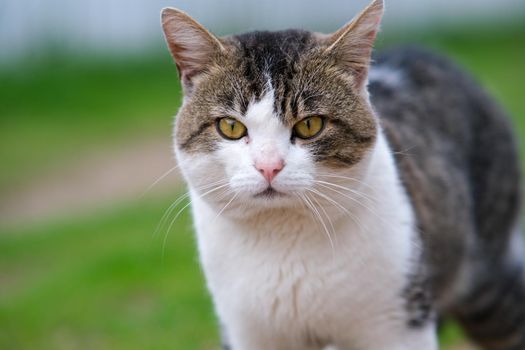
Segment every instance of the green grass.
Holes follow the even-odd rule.
[[[180,90],[175,66],[167,54],[129,62],[114,60],[70,60],[58,57],[48,59],[31,66],[17,66],[0,71],[0,159],[3,165],[0,174],[0,193],[21,184],[35,176],[70,160],[78,159],[88,151],[103,150],[116,144],[136,138],[158,137],[169,138],[172,122],[180,101]]]
[[[168,237],[163,251],[166,226],[153,237],[156,225],[168,201],[138,203],[123,209],[92,216],[79,220],[65,221],[41,228],[0,232],[0,266],[1,270],[0,309],[0,349],[54,349],[206,349],[217,343],[216,326],[210,303],[199,268],[188,216],[182,215]]]

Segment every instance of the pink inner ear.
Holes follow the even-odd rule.
[[[364,85],[370,62],[373,45],[377,34],[382,17],[383,11],[383,2],[380,0],[376,0],[355,19],[332,35],[333,44],[328,49],[337,51],[342,63],[349,71],[354,72],[356,84],[361,89]]]
[[[193,19],[181,11],[173,9],[168,9],[163,11],[162,18],[162,22],[166,40],[172,55],[176,62],[177,67],[181,79],[185,85],[190,86],[192,78],[197,75],[206,70],[207,66],[211,64],[216,52],[223,50],[222,45],[219,40]]]
[[[176,37],[169,43],[171,51],[181,78],[184,84],[191,84],[191,79],[200,73],[202,73],[211,62],[211,58],[213,54],[213,47],[211,48],[205,45],[197,44],[188,46],[178,42]]]
[[[190,87],[192,84],[192,78],[202,72],[195,69],[191,69],[191,67],[185,66],[181,66],[181,64],[177,63],[176,62],[177,71],[178,69],[180,79],[181,79],[184,86]]]

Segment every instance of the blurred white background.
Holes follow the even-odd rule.
[[[213,31],[220,34],[257,29],[279,29],[293,27],[322,31],[332,31],[347,21],[367,4],[369,0],[332,0],[322,1],[276,0],[255,1],[235,0],[214,1],[206,0],[92,0],[84,1],[62,0],[0,0],[0,59],[4,61],[34,52],[50,45],[75,51],[96,50],[107,52],[136,52],[157,47],[162,39],[159,24],[159,13],[162,7],[171,6],[183,9]],[[525,0],[386,0],[387,12],[384,28],[396,27],[413,28],[430,24],[434,26],[477,22],[522,20],[525,13]]]

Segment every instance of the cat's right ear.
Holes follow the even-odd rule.
[[[161,13],[161,21],[165,37],[170,51],[176,63],[181,80],[185,88],[189,89],[192,85],[192,79],[207,69],[212,62],[213,57],[225,50],[220,40],[192,18],[185,13],[177,9],[171,8],[164,8]]]
[[[378,32],[384,9],[384,0],[373,0],[357,17],[334,33],[328,36],[324,40],[324,44],[328,46],[325,52],[335,54],[340,64],[354,74],[355,84],[359,89],[366,89],[366,84],[368,71],[371,59],[372,50],[375,39]]]

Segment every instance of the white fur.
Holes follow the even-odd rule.
[[[437,350],[435,331],[432,326],[417,330],[408,329],[402,292],[412,268],[411,261],[418,252],[414,237],[414,214],[405,192],[400,184],[390,150],[381,131],[373,149],[359,165],[345,172],[335,173],[326,169],[317,168],[304,147],[290,143],[290,132],[273,113],[273,95],[271,91],[261,101],[251,104],[243,121],[249,130],[249,140],[224,141],[220,150],[213,155],[195,157],[177,150],[177,155],[190,189],[201,260],[218,315],[225,324],[233,350],[267,350],[320,349],[314,345],[317,341],[334,349],[399,350]],[[269,148],[284,158],[286,165],[275,179],[274,188],[288,195],[282,198],[259,199],[252,196],[268,186],[261,174],[253,167],[253,161]],[[221,180],[228,181],[224,196],[205,193],[199,186]],[[296,195],[307,195],[324,222],[320,223],[313,211],[303,205]],[[341,186],[330,190],[317,183],[319,179]],[[307,189],[319,190],[325,197],[314,194]],[[326,197],[342,205],[344,211]],[[322,177],[330,172],[332,177]],[[358,193],[342,189],[348,188]]]

